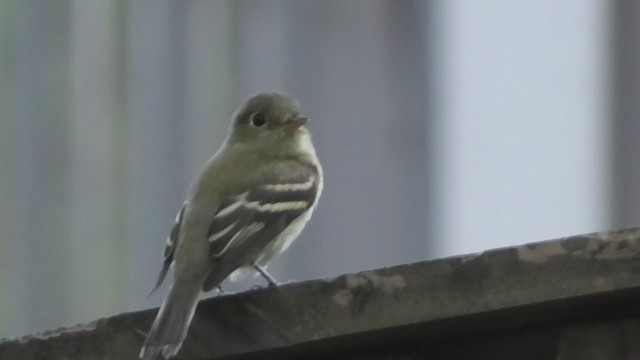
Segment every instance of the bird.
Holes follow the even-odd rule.
[[[268,262],[286,250],[301,232],[312,215],[323,189],[323,170],[315,151],[308,128],[308,118],[300,113],[300,102],[296,99],[280,92],[265,92],[249,97],[233,115],[228,134],[222,145],[204,166],[193,182],[167,239],[162,267],[152,293],[162,284],[170,268],[174,268],[171,285],[139,353],[142,360],[174,357],[179,351],[187,335],[190,322],[194,315],[200,293],[210,291],[231,275],[247,271],[259,273],[272,287],[278,283],[265,269]]]

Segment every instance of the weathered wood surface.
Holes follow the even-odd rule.
[[[525,245],[350,274],[331,279],[288,284],[274,289],[261,289],[204,300],[199,305],[187,339],[178,359],[252,358],[274,358],[347,356],[353,358],[392,359],[418,359],[428,354],[432,359],[485,359],[507,358],[530,359],[640,359],[640,227],[625,230],[582,235]],[[95,359],[110,360],[135,359],[155,313],[154,309],[118,315],[75,327],[0,342],[0,360]]]

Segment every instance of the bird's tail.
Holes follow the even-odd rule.
[[[192,281],[176,280],[171,287],[167,296],[159,311],[143,345],[140,352],[139,357],[144,360],[161,359],[167,359],[177,354],[187,334],[189,326],[195,311],[202,283],[201,281]]]

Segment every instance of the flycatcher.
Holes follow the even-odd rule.
[[[170,358],[177,354],[185,338],[196,307],[199,294],[216,287],[233,272],[245,269],[258,271],[272,286],[277,283],[263,268],[273,257],[283,252],[301,232],[314,211],[323,187],[322,170],[306,126],[308,119],[300,114],[300,106],[296,99],[280,93],[262,93],[249,98],[234,115],[228,136],[221,147],[202,169],[191,188],[167,240],[163,265],[154,290],[162,283],[170,267],[174,268],[172,284],[140,352],[140,359]]]

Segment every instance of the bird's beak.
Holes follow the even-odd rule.
[[[307,124],[308,120],[308,118],[304,116],[296,115],[295,115],[286,120],[283,126],[287,129],[291,131],[294,131],[302,127]]]

